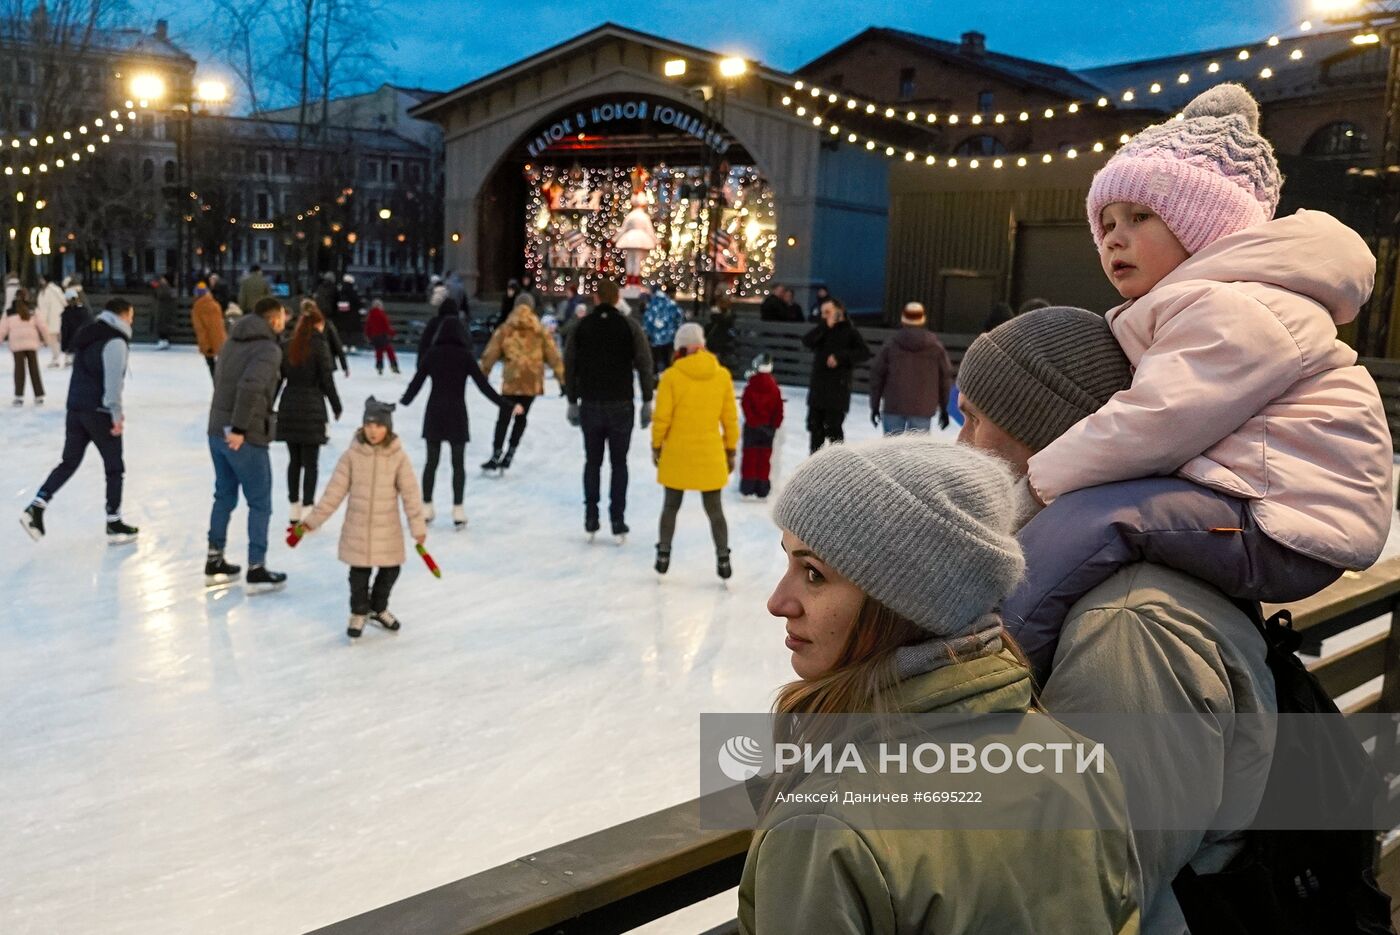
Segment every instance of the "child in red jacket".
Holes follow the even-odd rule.
[[[753,361],[754,371],[751,375],[742,394],[741,405],[745,422],[742,434],[741,493],[744,497],[755,496],[760,500],[765,500],[771,489],[770,475],[772,450],[777,430],[783,421],[783,398],[776,382],[772,375],[773,361],[769,354],[760,354]]]
[[[389,319],[381,300],[376,299],[371,305],[366,318],[364,334],[374,349],[376,371],[382,375],[384,358],[387,353],[392,373],[396,374],[400,373],[392,341],[396,333]]]

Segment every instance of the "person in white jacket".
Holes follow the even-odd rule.
[[[41,276],[39,280],[41,284],[36,297],[36,314],[43,322],[47,335],[45,340],[50,353],[49,368],[58,368],[64,365],[64,357],[61,352],[60,339],[62,313],[67,304],[62,288],[55,281]]]

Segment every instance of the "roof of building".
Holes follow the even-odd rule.
[[[993,75],[1015,83],[1037,87],[1076,100],[1099,95],[1098,88],[1073,72],[1062,67],[990,51],[973,52],[960,43],[938,39],[903,30],[884,27],[870,27],[798,69],[799,74],[809,73],[848,48],[871,38],[883,38],[911,46],[957,66]]]
[[[193,122],[195,136],[206,128],[210,135],[233,136],[255,145],[294,145],[297,139],[298,123],[260,118],[212,115],[196,115]],[[332,137],[324,145],[339,147],[350,146],[363,152],[395,153],[428,157],[432,153],[427,147],[387,130],[333,126],[328,128]]]
[[[728,56],[722,53],[679,42],[605,21],[597,27],[446,92],[439,94],[409,109],[409,116],[427,120],[430,113],[465,98],[487,91],[500,84],[523,76],[563,55],[582,51],[599,44],[620,39],[650,46],[664,53],[715,62]],[[750,61],[750,71],[768,80],[783,83],[791,80],[792,74]]]
[[[1223,82],[1236,82],[1246,85],[1261,102],[1315,92],[1322,63],[1345,54],[1359,54],[1375,46],[1358,46],[1351,41],[1356,32],[1355,28],[1309,33],[1279,41],[1275,47],[1263,42],[1252,45],[1228,47],[1078,70],[1077,74],[1092,83],[1113,101],[1121,102],[1124,91],[1133,90],[1136,105],[1169,110],[1179,109],[1207,87]],[[1271,68],[1272,78],[1261,78],[1263,68]],[[1249,51],[1249,57],[1243,60],[1238,57],[1241,50]],[[1162,89],[1155,93],[1149,90],[1155,81]],[[1296,61],[1291,57],[1295,50],[1303,53]],[[1213,73],[1207,70],[1213,62],[1219,69]],[[1184,73],[1186,82],[1178,80]]]
[[[76,50],[103,51],[176,59],[188,64],[194,64],[194,59],[162,32],[151,33],[137,28],[112,28],[96,29],[86,38],[82,37],[76,26],[67,45]],[[17,28],[12,25],[0,28],[0,39],[24,42],[28,41],[28,25],[22,25]]]

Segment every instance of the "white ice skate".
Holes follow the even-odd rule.
[[[468,524],[468,520],[462,505],[454,505],[452,512],[452,518],[454,527],[454,531],[462,531],[466,529]]]
[[[424,511],[424,520],[426,524],[432,524],[435,518],[435,512],[434,507],[431,501],[425,501],[423,505]]]

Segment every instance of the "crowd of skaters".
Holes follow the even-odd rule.
[[[951,417],[951,369],[917,302],[903,309],[901,331],[872,363],[871,419],[889,434],[873,442],[843,443],[853,371],[871,355],[837,297],[826,296],[803,343],[813,352],[807,423],[813,452],[783,484],[773,510],[787,564],[766,608],[783,622],[796,680],[779,688],[774,713],[994,713],[1018,720],[1044,713],[1193,714],[1216,727],[1213,743],[1182,758],[1167,736],[1144,737],[1140,753],[1104,775],[1071,777],[997,806],[1027,822],[1063,797],[1121,817],[1116,826],[1034,833],[1008,821],[1001,830],[870,831],[858,815],[804,796],[765,795],[739,889],[740,932],[1060,932],[1181,934],[1230,918],[1248,918],[1258,931],[1390,931],[1388,902],[1366,874],[1371,849],[1335,846],[1331,833],[1312,837],[1303,860],[1276,839],[1263,848],[1246,820],[1267,792],[1271,749],[1226,724],[1237,715],[1278,712],[1287,693],[1259,616],[1259,601],[1296,600],[1377,559],[1391,526],[1391,441],[1377,387],[1336,334],[1370,296],[1376,261],[1357,234],[1319,211],[1274,218],[1282,179],[1247,91],[1224,84],[1133,139],[1093,178],[1087,216],[1105,274],[1125,301],[1106,315],[1059,307],[1034,308],[995,325],[968,348],[957,377],[963,423],[956,446],[927,435]],[[425,439],[465,439],[464,380],[500,406],[495,453],[540,391],[546,359],[563,381],[569,421],[583,432],[585,532],[601,530],[603,459],[610,460],[608,517],[613,535],[626,536],[627,456],[635,420],[647,430],[664,495],[655,570],[669,570],[673,525],[687,491],[697,491],[711,525],[719,576],[732,573],[720,497],[743,443],[757,473],[783,415],[767,359],[758,360],[739,400],[703,326],[676,314],[659,291],[655,314],[630,315],[613,282],[571,310],[557,367],[528,281],[509,297],[512,328],[492,353],[530,355],[513,393],[499,394],[474,360],[455,298],[441,296],[405,405],[427,380],[448,392],[424,423]],[[288,311],[270,295],[234,324],[216,358],[208,437],[217,478],[206,571],[237,574],[221,553],[235,489],[249,500],[249,582],[280,583],[265,567],[275,397],[289,367],[312,367],[302,387],[321,388],[332,358],[319,299],[300,311],[298,364],[279,341]],[[387,601],[404,554],[401,509],[421,546],[431,508],[393,430],[394,405],[373,398],[322,499],[291,528],[292,546],[348,501],[339,555],[350,568],[352,637],[370,620],[398,629]],[[119,303],[78,331],[64,460],[25,513],[31,529],[90,441],[120,462],[121,386],[132,311]],[[1178,821],[1168,830],[1132,829],[1133,797],[1149,787]],[[787,290],[774,290],[772,313],[797,321]]]

